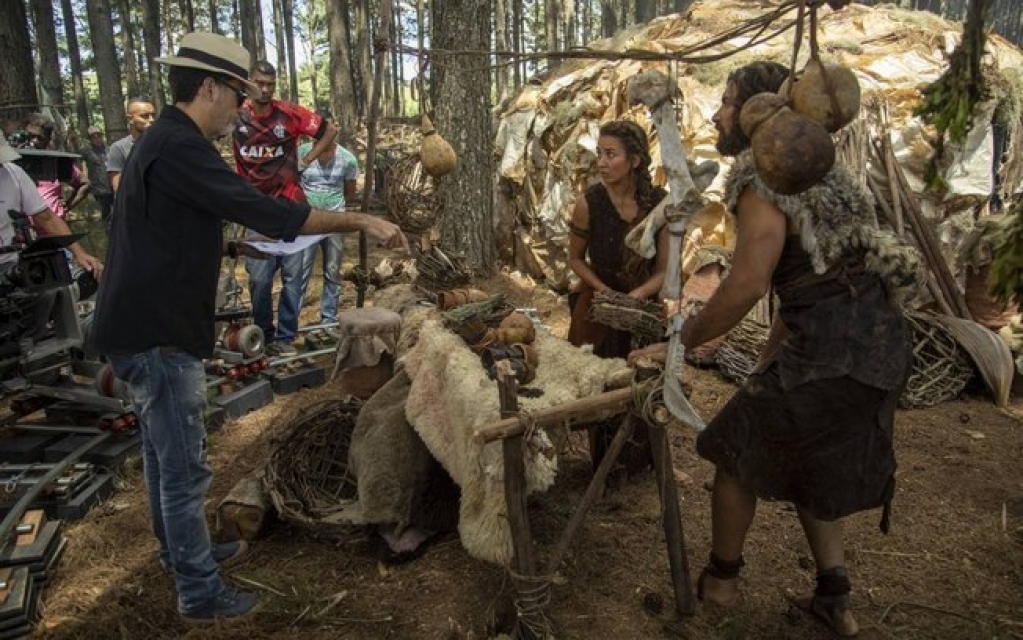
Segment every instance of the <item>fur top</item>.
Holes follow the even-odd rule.
[[[747,187],[752,188],[757,194],[776,205],[785,215],[794,229],[798,229],[803,249],[809,254],[815,273],[822,274],[845,258],[861,256],[867,270],[877,273],[892,290],[916,285],[919,280],[920,259],[915,249],[891,231],[879,228],[872,200],[844,167],[836,164],[823,180],[803,193],[790,196],[778,194],[765,185],[756,172],[751,151],[745,151],[737,157],[725,184],[725,205],[734,213],[740,196]]]

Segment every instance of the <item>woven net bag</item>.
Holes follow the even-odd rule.
[[[328,400],[311,406],[300,414],[292,423],[287,434],[277,442],[266,465],[264,487],[282,520],[305,527],[320,535],[347,537],[356,534],[361,528],[340,521],[336,516],[348,505],[357,500],[357,484],[348,464],[348,453],[360,405],[357,401]]]
[[[910,376],[903,392],[899,399],[899,406],[903,408],[921,408],[933,406],[954,398],[959,395],[973,376],[974,371],[966,352],[947,330],[924,314],[910,312],[905,315],[911,329],[913,342],[913,356]]]
[[[392,218],[405,232],[413,234],[422,234],[436,224],[441,208],[441,203],[435,192],[435,181],[423,168],[419,154],[412,154],[398,161],[390,167],[385,184],[384,196],[388,213]]]

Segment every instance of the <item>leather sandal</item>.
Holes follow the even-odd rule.
[[[838,635],[844,637],[855,637],[858,633],[859,627],[849,607],[849,596],[820,596],[815,593],[805,594],[798,594],[787,591],[786,596],[789,602],[801,610],[809,613],[822,622]]]

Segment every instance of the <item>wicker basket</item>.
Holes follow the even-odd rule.
[[[967,353],[945,329],[927,315],[910,312],[906,316],[912,332],[913,344],[913,357],[910,376],[903,392],[899,399],[899,406],[903,408],[921,408],[933,406],[959,396],[975,372]]]
[[[759,358],[761,351],[766,343],[769,332],[769,327],[756,319],[755,315],[751,313],[744,317],[742,321],[728,333],[724,341],[714,354],[715,361],[721,372],[725,377],[741,385],[751,373]]]
[[[440,200],[435,193],[435,181],[423,168],[418,154],[413,154],[398,161],[390,167],[385,184],[384,196],[388,213],[405,232],[412,234],[422,234],[431,228],[437,221],[441,208]]]
[[[358,533],[362,528],[340,522],[335,516],[357,498],[357,485],[348,465],[348,453],[360,405],[358,401],[329,400],[311,406],[300,414],[293,422],[287,435],[276,444],[265,467],[264,487],[282,520],[305,527],[317,534],[335,537],[347,537]]]

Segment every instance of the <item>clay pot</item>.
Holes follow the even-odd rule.
[[[431,121],[427,116],[423,115],[421,124],[422,140],[420,154],[420,161],[424,170],[433,177],[440,177],[449,173],[457,167],[457,156],[450,144],[437,133]]]
[[[794,195],[805,191],[822,180],[832,168],[835,160],[835,147],[829,133],[821,124],[778,103],[779,96],[769,97],[774,94],[759,94],[746,101],[740,114],[740,125],[751,140],[752,155],[758,175],[769,188],[782,195]]]
[[[808,117],[821,124],[828,132],[833,133],[850,123],[856,118],[860,107],[861,91],[857,78],[851,70],[839,64],[826,64],[816,60],[810,60],[789,87],[790,80],[786,80],[779,92],[783,96],[788,96],[794,111]],[[834,102],[828,90],[829,85],[834,93]]]

